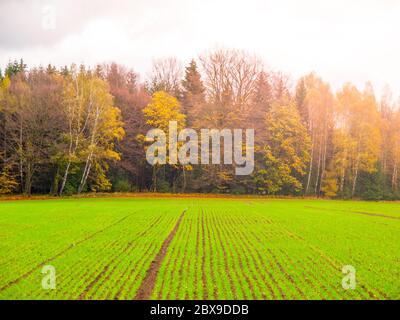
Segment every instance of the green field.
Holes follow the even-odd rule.
[[[269,200],[257,198],[217,199],[187,198],[116,198],[4,201],[0,201],[0,299],[246,299],[400,299],[400,204],[312,200]],[[43,265],[53,265],[56,271],[56,290],[42,289]],[[342,289],[343,265],[352,265],[356,270],[356,289]]]

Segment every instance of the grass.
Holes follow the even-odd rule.
[[[400,203],[341,201],[246,198],[215,198],[185,197],[178,199],[171,197],[162,198],[154,197],[42,200],[0,201],[0,299],[132,299],[139,297],[158,299],[400,299]],[[56,267],[56,290],[44,290],[41,285],[43,275],[41,271],[43,264]],[[343,290],[341,269],[345,265],[355,266],[357,286],[355,290]],[[175,226],[176,232],[170,235]],[[181,223],[176,227],[181,216]]]

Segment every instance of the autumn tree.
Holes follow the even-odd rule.
[[[270,80],[271,84],[272,92],[274,99],[275,100],[292,99],[291,88],[291,80],[289,75],[285,73],[278,71],[276,72],[272,72],[270,76]]]
[[[338,174],[339,188],[339,195],[353,197],[356,192],[360,173],[372,173],[377,171],[377,163],[380,152],[380,119],[375,98],[371,87],[368,83],[365,90],[362,94],[357,88],[350,84],[346,84],[337,94],[336,117],[336,122],[334,136],[334,142],[335,150],[333,156],[334,167]]]
[[[306,127],[311,139],[309,168],[306,177],[304,193],[309,194],[320,195],[321,187],[326,173],[326,169],[329,164],[329,152],[332,146],[330,144],[333,126],[334,126],[333,117],[333,112],[334,98],[329,86],[313,73],[300,79],[297,85],[295,98],[297,106],[302,122]]]
[[[9,164],[14,163],[14,167],[18,166],[19,178],[19,184],[22,192],[26,194],[31,194],[33,179],[38,179],[38,172],[41,167],[53,166],[53,157],[59,141],[61,126],[61,102],[62,80],[57,74],[48,74],[42,69],[34,69],[29,72],[29,74],[21,73],[12,76],[11,81],[7,95],[6,104],[5,131],[3,137],[4,140],[7,160]]]
[[[217,49],[207,52],[189,63],[184,71],[176,58],[155,60],[147,81],[143,82],[137,73],[115,63],[98,65],[92,69],[84,65],[58,68],[50,64],[45,67],[28,69],[23,60],[10,61],[0,76],[0,192],[67,194],[96,190],[126,191],[141,190],[242,193],[299,194],[332,197],[361,197],[367,199],[395,199],[400,197],[399,159],[400,121],[399,111],[389,89],[385,87],[381,100],[377,100],[370,85],[362,92],[349,83],[334,95],[329,85],[314,73],[301,77],[293,87],[290,75],[263,67],[260,58],[241,50]],[[200,165],[183,166],[178,164],[151,166],[147,163],[145,135],[151,128],[162,128],[168,134],[169,122],[178,120],[178,128],[188,126],[197,129],[255,129],[254,155],[255,169],[250,176],[236,176],[234,166],[223,164],[206,166]],[[221,155],[226,146],[221,143]]]
[[[181,94],[181,81],[183,72],[181,64],[176,58],[170,57],[172,58],[158,59],[153,62],[152,70],[146,85],[148,91],[152,94],[158,91],[164,91],[173,96],[179,98]]]
[[[270,76],[267,72],[263,70],[258,74],[257,79],[255,85],[255,89],[252,100],[252,110],[249,114],[247,121],[247,123],[255,129],[255,133],[256,143],[258,145],[262,144],[265,137],[264,133],[265,133],[263,120],[270,109],[272,104],[275,100],[273,94],[272,86]]]
[[[396,110],[398,111],[394,111],[390,119],[390,135],[388,141],[391,149],[389,155],[388,166],[390,174],[390,185],[393,193],[397,195],[399,191],[400,177],[399,171],[400,169],[400,110]]]
[[[5,76],[9,77],[10,78],[18,74],[24,74],[27,70],[27,66],[24,62],[23,59],[20,59],[20,61],[14,60],[13,62],[9,62],[5,70]]]
[[[301,119],[304,124],[309,125],[309,120],[310,122],[309,115],[309,107],[306,102],[307,92],[307,90],[305,82],[306,82],[304,77],[303,77],[299,79],[299,80],[296,87],[295,98],[296,103]]]
[[[120,118],[120,110],[113,105],[113,98],[110,94],[108,84],[103,80],[89,74],[82,69],[78,72],[72,67],[71,74],[66,80],[64,88],[63,101],[65,113],[68,124],[68,129],[65,133],[66,147],[64,154],[62,158],[65,164],[63,179],[60,189],[60,196],[63,192],[70,172],[71,165],[78,165],[83,164],[83,167],[77,188],[78,194],[82,191],[86,184],[93,167],[96,169],[95,174],[92,178],[94,189],[106,189],[110,188],[110,184],[105,175],[108,165],[107,160],[119,160],[120,156],[114,149],[115,145],[115,141],[122,139],[124,132]]]
[[[95,166],[96,174],[93,180],[94,189],[106,190],[112,187],[105,175],[105,171],[109,168],[106,160],[120,160],[120,154],[114,150],[115,145],[115,141],[119,141],[123,138],[125,133],[122,127],[122,122],[120,118],[120,110],[113,105],[113,98],[109,92],[108,84],[104,81],[98,78],[93,78],[91,81],[91,91],[89,101],[91,107],[87,129],[88,133],[88,139],[89,143],[86,152],[86,160],[78,190],[79,194],[85,186],[93,165]]]
[[[200,56],[203,83],[205,87],[206,102],[197,118],[196,127],[222,129],[249,128],[254,128],[254,124],[253,117],[255,113],[255,105],[254,100],[258,87],[259,74],[262,70],[262,65],[258,57],[240,50],[218,49],[209,52]],[[239,186],[238,185],[232,166],[221,165],[205,166],[199,175],[200,189],[208,192],[212,191],[227,192]]]
[[[187,115],[187,123],[189,127],[193,126],[198,119],[205,104],[205,88],[201,79],[201,76],[198,70],[196,62],[193,59],[187,67],[186,67],[184,80],[182,82],[182,112]]]
[[[145,158],[145,154],[143,142],[139,137],[144,134],[149,129],[144,118],[143,109],[149,102],[151,98],[139,80],[139,75],[133,71],[119,65],[113,63],[102,68],[106,78],[110,86],[110,92],[114,97],[114,102],[121,111],[121,116],[124,123],[125,137],[121,140],[116,142],[116,148],[121,154],[121,161],[111,163],[111,172],[114,191],[142,190],[149,187],[148,168]]]
[[[261,70],[261,63],[257,57],[250,55],[243,51],[235,50],[220,49],[208,53],[200,57],[201,62],[204,75],[204,82],[208,104],[204,110],[202,115],[205,122],[215,128],[229,128],[233,126],[239,127],[239,124],[248,117],[253,105],[252,100],[256,91],[258,75]]]
[[[265,122],[266,138],[266,145],[264,149],[265,165],[257,171],[256,177],[259,190],[268,194],[285,193],[299,193],[302,189],[302,184],[301,179],[306,173],[306,169],[310,156],[309,157],[310,140],[305,127],[300,120],[300,116],[294,104],[289,102],[286,104],[274,104],[267,114]]]
[[[161,129],[169,138],[170,132],[170,121],[177,121],[177,130],[179,131],[186,127],[186,118],[181,109],[181,106],[178,100],[164,91],[158,91],[154,93],[150,102],[143,110],[147,124],[152,128]],[[164,179],[166,175],[166,167],[155,163],[153,166],[153,191],[157,191],[157,176],[161,167],[164,167]],[[176,180],[175,170],[172,171],[172,185]],[[169,150],[170,143],[167,138],[166,145]],[[173,169],[177,169],[179,167],[174,165]],[[183,166],[182,171],[185,172],[185,166]]]
[[[5,194],[10,193],[14,191],[18,188],[18,183],[16,178],[12,172],[13,165],[12,158],[8,154],[8,146],[7,117],[6,113],[7,107],[7,96],[10,84],[10,80],[8,76],[4,76],[6,77],[1,77],[0,84],[0,121],[1,135],[2,147],[0,153],[0,194]]]

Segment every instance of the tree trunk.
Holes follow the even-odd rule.
[[[318,188],[318,196],[320,196],[321,192],[321,186],[325,177],[326,171],[326,165],[327,147],[327,142],[328,138],[327,137],[327,133],[325,129],[324,144],[324,149],[322,157],[322,170],[319,187]]]
[[[357,182],[358,174],[359,160],[357,160],[356,165],[355,171],[355,175],[353,180],[352,191],[351,197],[353,198],[354,196]]]
[[[79,187],[78,188],[78,194],[81,193],[86,183],[91,167],[91,161],[93,154],[93,150],[91,150],[86,160],[85,166],[80,183]]]
[[[3,162],[4,160],[4,167],[7,163],[7,119],[4,113],[3,117],[4,122],[3,131],[4,129],[3,138],[3,146],[4,152],[3,150],[4,157]]]
[[[65,170],[61,187],[59,192],[59,196],[62,196],[66,183],[68,177],[70,165],[71,165],[71,161],[73,142],[73,135],[72,124],[72,120],[70,120],[69,129],[70,143],[69,141],[68,155],[69,159]],[[79,139],[77,134],[77,136],[75,141],[75,145],[74,152],[77,150],[78,144]]]
[[[59,193],[59,196],[62,196],[64,188],[65,188],[65,186],[69,172],[69,167],[70,169],[71,162],[69,161],[66,168],[63,178],[61,186]]]
[[[54,175],[53,180],[52,187],[50,189],[50,194],[53,195],[57,195],[58,193],[59,177],[59,169],[60,169],[58,165],[57,164],[57,169]]]
[[[322,147],[321,143],[320,145],[318,155],[318,160],[317,173],[316,178],[314,191],[315,195],[317,195],[317,191],[319,183],[320,176],[321,162]]]
[[[19,140],[19,168],[20,180],[20,184],[21,192],[24,192],[24,185],[23,166],[23,156],[22,158],[23,152],[23,133],[22,118],[20,121]]]
[[[69,174],[69,170],[71,165],[71,157],[76,154],[80,145],[80,141],[79,138],[81,134],[83,134],[86,129],[87,125],[89,121],[90,113],[92,106],[92,100],[90,100],[87,114],[83,125],[81,125],[81,109],[75,110],[77,109],[70,110],[69,127],[69,132],[70,142],[68,152],[68,161],[59,193],[59,196],[62,196],[66,183]],[[76,100],[80,100],[80,93],[79,84],[77,79],[75,79],[75,84]],[[73,124],[76,119],[76,127],[74,130]],[[77,112],[77,115],[74,113]]]
[[[26,171],[25,188],[24,193],[29,196],[31,195],[32,182],[33,170],[32,165],[33,164],[29,163],[27,165]]]
[[[87,167],[84,177],[83,175],[83,180],[80,185],[78,189],[78,194],[81,193],[86,184],[88,176],[90,172],[92,163],[90,162],[88,165],[88,169]]]
[[[307,183],[304,195],[307,195],[309,188],[311,180],[313,164],[314,148],[314,136],[312,136],[311,154],[310,161],[309,171],[308,176]]]
[[[153,167],[153,178],[152,176],[153,184],[153,192],[157,192],[157,170],[155,164]]]
[[[397,191],[397,181],[398,177],[397,179],[398,174],[397,163],[395,163],[393,168],[392,179],[392,189],[393,191]]]
[[[340,188],[339,190],[342,196],[343,199],[344,193],[343,195],[344,191],[345,176],[346,170],[345,163],[346,159],[347,158],[343,157],[342,162],[342,169],[340,183]]]
[[[183,183],[182,192],[185,193],[186,187],[186,181],[187,183],[186,179],[186,175],[185,168],[184,166],[182,167],[183,173]]]

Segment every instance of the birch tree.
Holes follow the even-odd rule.
[[[77,192],[81,193],[86,184],[94,163],[107,159],[110,160],[119,160],[120,156],[114,149],[114,141],[122,139],[124,135],[124,132],[120,118],[120,110],[113,105],[113,98],[109,92],[108,84],[105,81],[82,70],[78,73],[73,69],[71,74],[66,80],[64,92],[64,97],[65,113],[68,124],[68,132],[65,133],[67,143],[64,157],[65,161],[65,169],[59,194],[62,195],[64,189],[69,175],[72,164],[77,164],[84,163],[84,165]]]

